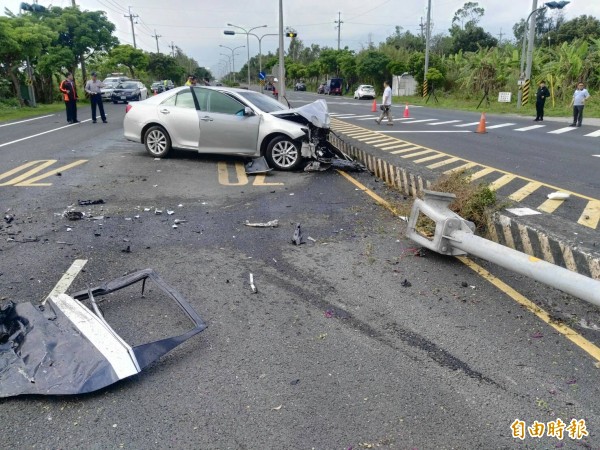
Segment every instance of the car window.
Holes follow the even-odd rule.
[[[175,106],[184,108],[188,108],[195,109],[195,106],[193,98],[191,91],[185,90],[187,91],[180,92],[176,95]]]
[[[126,89],[136,89],[138,86],[134,83],[121,83],[119,86],[119,88]]]
[[[245,91],[240,93],[241,96],[248,100],[262,111],[270,113],[271,112],[287,109],[286,107],[270,96],[255,92],[251,91]]]
[[[176,95],[173,95],[161,102],[161,105],[168,106],[175,106]]]
[[[197,86],[193,88],[193,89],[199,104],[200,110],[203,111],[208,111],[208,104],[209,90]]]
[[[209,108],[210,112],[216,113],[231,114],[231,115],[238,114],[240,110],[244,110],[245,105],[235,99],[220,92],[214,91],[210,91],[210,99]]]

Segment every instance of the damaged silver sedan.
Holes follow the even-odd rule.
[[[279,170],[293,170],[298,168],[305,159],[332,158],[335,154],[328,141],[330,122],[326,101],[322,100],[294,109],[289,109],[271,97],[254,91],[221,87],[178,87],[143,101],[128,105],[124,121],[124,136],[129,140],[143,143],[150,156],[161,158],[167,156],[173,148],[194,150],[201,153],[241,155],[254,158],[264,156],[270,167]]]

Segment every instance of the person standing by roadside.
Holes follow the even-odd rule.
[[[66,76],[66,79],[61,82],[59,86],[60,91],[63,93],[63,98],[65,103],[67,120],[68,123],[78,123],[77,116],[77,104],[76,106],[77,96],[75,84],[73,79],[73,75],[70,71]]]
[[[546,86],[545,81],[540,81],[538,89],[536,93],[536,116],[535,121],[543,121],[544,113],[544,109],[546,98],[550,97],[550,92]]]
[[[574,127],[582,127],[583,112],[584,106],[586,101],[590,98],[590,94],[584,86],[584,82],[579,82],[575,91],[571,102],[571,106],[573,106],[573,123],[569,126]]]
[[[92,122],[96,124],[96,108],[98,107],[101,117],[103,123],[107,123],[107,122],[103,106],[103,102],[101,92],[101,88],[106,86],[101,82],[97,78],[97,73],[92,71],[91,75],[92,79],[87,81],[85,86],[85,90],[89,95],[91,105],[92,117]]]
[[[388,82],[384,81],[383,85],[384,87],[384,91],[383,95],[381,108],[382,112],[379,118],[374,121],[379,125],[385,116],[388,120],[388,125],[393,125],[393,120],[391,114],[392,94],[391,89]]]

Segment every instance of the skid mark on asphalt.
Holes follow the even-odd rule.
[[[488,183],[493,190],[502,190],[502,195],[543,212],[559,215],[588,228],[598,229],[600,222],[600,200],[498,169],[482,164],[396,138],[382,132],[371,130],[332,118],[332,129],[337,132],[390,154],[397,155],[401,158],[406,159],[418,158],[411,161],[416,164],[423,164],[429,169],[441,169],[447,174],[463,170],[471,171],[471,181],[480,180]],[[545,194],[554,191],[567,192],[580,201],[576,202],[572,199],[569,204],[569,208],[565,208],[565,200],[549,200],[545,199]],[[540,202],[542,195],[545,201]]]
[[[457,256],[456,258],[484,279],[489,282],[513,300],[524,307],[548,325],[554,329],[591,356],[600,363],[600,348],[573,329],[553,319],[550,314],[510,286],[477,264],[469,258],[464,256]],[[379,204],[387,209],[397,217],[398,212],[391,204],[345,172],[338,171],[338,173],[372,198]]]
[[[56,164],[59,160],[37,160],[35,161],[30,161],[20,166],[0,174],[0,180],[10,178],[7,181],[0,183],[0,187],[5,186],[30,187],[44,187],[51,186],[53,183],[37,183],[41,180],[65,171],[87,162],[89,160],[78,160],[72,163],[55,168],[45,173],[35,176],[38,173]],[[17,175],[13,178],[10,177]]]

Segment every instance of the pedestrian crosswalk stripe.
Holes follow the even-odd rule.
[[[497,170],[491,167],[487,167],[483,169],[470,175],[471,182],[472,181],[473,181],[483,177]]]
[[[369,136],[373,135],[375,133],[372,131],[367,131],[361,130],[363,131],[359,131],[347,133],[347,135],[353,138],[357,138]]]
[[[504,123],[502,124],[495,125],[489,126],[487,126],[487,129],[493,129],[505,127],[516,125],[515,123]]]
[[[528,131],[536,129],[545,127],[547,125],[533,125],[531,126],[520,128],[515,129],[515,131]]]
[[[408,120],[403,123],[409,124],[418,123],[419,123],[435,121],[437,119],[422,119],[418,120]]]
[[[422,163],[436,159],[447,157],[447,155],[443,154],[440,154],[442,153],[431,156],[412,161],[415,163]]]
[[[418,146],[414,146],[406,149],[396,150],[389,153],[394,154],[399,154],[411,152],[421,148],[423,147]]]
[[[596,200],[588,202],[583,212],[578,221],[579,224],[589,227],[593,229],[596,229],[600,221],[600,201]]]
[[[450,164],[460,160],[460,158],[456,157],[452,157],[445,160],[432,164],[427,166],[427,168],[432,169],[434,169]],[[445,155],[443,156],[447,156],[449,155]]]
[[[517,202],[520,202],[535,191],[543,185],[539,182],[530,182],[515,192],[508,196],[510,199]]]
[[[593,132],[585,135],[585,136],[590,137],[599,137],[600,135],[600,130]]]
[[[548,213],[553,213],[557,208],[563,204],[564,200],[562,199],[548,199],[536,208],[539,210]]]
[[[385,142],[390,143],[388,142],[395,140],[392,138],[387,137],[383,137],[380,135],[374,138],[371,138],[367,140],[360,140],[363,142],[367,144],[376,143],[380,143]]]
[[[564,127],[566,128],[562,128],[549,132],[549,134],[560,134],[575,130],[577,128],[573,127]]]
[[[472,122],[470,123],[458,125],[453,125],[456,127],[463,127],[474,126],[479,124],[479,122]]]
[[[409,146],[413,146],[414,144],[403,142],[398,144],[387,146],[389,145],[386,145],[379,148],[384,151],[396,149]]]
[[[445,171],[444,174],[449,174],[457,172],[464,171],[468,170],[479,165],[478,163],[470,162],[465,164],[449,170]]]
[[[491,183],[489,187],[493,190],[497,190],[509,183],[516,178],[516,176],[511,174],[506,174]]]
[[[448,120],[450,121],[446,121],[433,123],[428,124],[428,125],[433,126],[448,124],[454,123],[461,122],[461,120]]]
[[[420,156],[426,154],[428,154],[436,151],[432,150],[424,150],[422,151],[421,151],[413,153],[401,155],[402,158],[411,158],[416,156]]]

